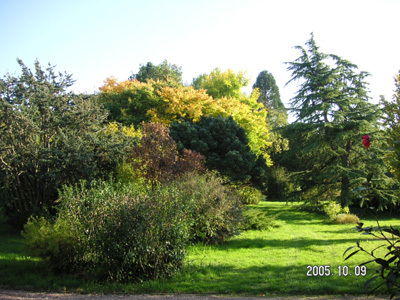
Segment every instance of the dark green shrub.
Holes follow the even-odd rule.
[[[67,184],[72,185],[84,180],[106,178],[114,171],[117,164],[126,153],[126,147],[132,144],[134,139],[112,137],[102,132],[107,112],[101,108],[95,95],[77,95],[67,91],[74,82],[69,74],[57,74],[51,65],[44,71],[37,60],[33,72],[18,59],[22,73],[18,78],[8,74],[0,82],[0,204],[14,227],[21,229],[31,215],[55,215],[54,202],[58,197],[58,189]]]
[[[265,186],[267,165],[265,160],[262,156],[258,156],[252,152],[249,146],[249,140],[244,129],[239,125],[235,121],[232,117],[225,118],[220,116],[216,117],[208,116],[202,116],[198,122],[186,121],[179,122],[174,120],[170,127],[170,135],[176,142],[178,146],[178,150],[182,153],[184,148],[200,153],[206,157],[205,166],[210,170],[216,170],[221,174],[228,177],[231,181],[238,182],[250,182],[261,189]]]
[[[59,215],[53,227],[55,230],[61,223],[73,238],[71,242],[71,253],[64,253],[58,250],[56,241],[52,240],[55,232],[47,229],[43,230],[39,223],[26,226],[25,237],[28,243],[35,240],[35,234],[42,237],[35,242],[43,248],[39,255],[48,259],[54,269],[63,271],[64,260],[69,261],[73,270],[83,271],[93,277],[101,280],[122,281],[141,281],[169,276],[173,274],[182,267],[189,235],[189,229],[186,213],[189,209],[176,190],[166,187],[156,187],[150,190],[131,185],[125,186],[104,182],[93,182],[90,190],[84,183],[79,187],[66,187],[61,193],[61,199]],[[75,253],[80,253],[80,259],[75,259]],[[42,221],[45,228],[50,227],[46,222]]]
[[[217,244],[223,242],[228,238],[239,233],[239,227],[242,221],[242,213],[241,202],[236,192],[231,189],[228,185],[224,185],[223,179],[214,172],[206,172],[205,174],[189,173],[172,183],[179,191],[182,198],[191,199],[191,240],[195,242],[202,242],[210,244]]]
[[[279,227],[279,225],[275,222],[278,216],[279,215],[268,215],[264,212],[258,209],[254,208],[247,208],[243,213],[244,221],[242,226],[243,230],[267,230],[267,229]]]

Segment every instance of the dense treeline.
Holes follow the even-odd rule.
[[[34,253],[47,259],[55,270],[65,272],[67,265],[78,272],[87,267],[97,276],[111,280],[142,280],[170,275],[180,268],[186,245],[190,242],[221,243],[245,227],[244,204],[257,203],[263,196],[270,200],[300,199],[306,207],[320,209],[330,203],[339,205],[338,211],[348,211],[348,207],[374,206],[380,209],[396,210],[398,206],[399,134],[398,129],[400,72],[397,76],[394,102],[381,99],[380,106],[370,103],[366,80],[368,73],[358,70],[356,65],[338,56],[321,53],[312,35],[304,47],[298,46],[300,57],[287,65],[292,77],[289,83],[297,82],[299,89],[289,108],[284,107],[274,76],[265,70],[258,75],[250,95],[242,93],[241,89],[250,83],[243,72],[223,71],[217,68],[194,79],[191,85],[183,85],[181,68],[165,61],[158,65],[149,62],[123,82],[109,77],[96,95],[77,95],[66,90],[74,84],[70,74],[57,74],[51,64],[45,71],[36,60],[34,73],[18,59],[23,73],[18,77],[7,75],[0,81],[0,156],[1,210],[16,227],[22,227],[31,215],[24,231],[28,244]],[[288,110],[294,113],[296,120],[288,125]],[[143,246],[151,252],[152,256],[136,250]],[[140,260],[141,271],[130,273]],[[362,142],[362,136],[370,142],[366,148]],[[153,210],[150,218],[140,213]],[[180,224],[171,224],[171,220],[182,220]],[[105,247],[111,241],[118,247]],[[130,244],[118,244],[125,240],[131,240]],[[91,223],[98,222],[98,229]]]

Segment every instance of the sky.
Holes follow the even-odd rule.
[[[294,61],[300,54],[293,46],[304,46],[312,31],[317,44],[324,53],[339,55],[357,65],[361,71],[369,72],[370,94],[373,102],[377,103],[380,95],[384,95],[386,99],[392,99],[394,87],[394,76],[400,69],[400,49],[399,26],[400,0],[203,0],[199,1],[185,0],[115,0],[111,1],[95,0],[0,0],[0,77],[7,73],[18,75],[21,71],[16,59],[21,58],[28,67],[33,68],[34,61],[38,59],[42,66],[56,65],[56,71],[71,73],[76,81],[72,88],[73,92],[96,93],[107,77],[113,76],[122,81],[127,79],[133,73],[137,73],[141,64],[149,63],[158,64],[165,60],[182,68],[184,82],[190,84],[193,78],[217,68],[223,70],[246,71],[250,86],[244,92],[250,92],[258,74],[265,69],[274,75],[280,91],[282,100],[288,108],[290,99],[295,96],[297,89],[296,84],[285,85],[292,78],[285,62]]]

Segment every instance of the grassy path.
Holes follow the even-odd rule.
[[[360,294],[364,293],[363,287],[364,283],[373,271],[368,271],[367,277],[355,276],[354,269],[359,263],[366,261],[368,257],[362,255],[354,257],[349,261],[343,261],[343,254],[346,249],[354,245],[359,240],[369,249],[378,243],[370,241],[370,237],[352,231],[353,225],[334,225],[326,223],[323,216],[310,213],[296,211],[295,207],[284,203],[276,203],[266,202],[259,205],[260,208],[271,213],[280,213],[278,220],[280,227],[269,231],[250,231],[234,238],[223,246],[205,246],[197,245],[190,248],[188,259],[188,267],[172,281],[160,282],[149,284],[149,290],[155,288],[161,291],[176,291],[190,293],[212,292],[217,293],[242,293],[258,295],[284,295],[307,294],[311,295],[328,294]],[[332,276],[307,276],[307,266],[330,266]],[[352,276],[338,276],[339,267],[347,266]],[[399,220],[391,219],[382,223],[400,225]],[[375,224],[372,219],[365,224]]]
[[[140,285],[126,284],[98,284],[91,282],[84,282],[73,276],[56,276],[47,271],[39,260],[24,256],[20,238],[0,232],[0,285],[11,289],[28,288],[39,290],[62,290],[84,292],[130,293],[205,294],[250,295],[268,297],[288,296],[288,299],[316,299],[312,295],[364,295],[363,285],[373,271],[369,270],[366,276],[354,276],[355,267],[360,263],[367,260],[366,256],[357,255],[348,261],[343,262],[343,252],[360,240],[362,245],[369,249],[378,244],[369,237],[352,231],[353,225],[333,225],[325,222],[324,217],[316,214],[297,211],[293,205],[274,202],[263,202],[257,207],[271,214],[281,213],[276,221],[281,227],[265,231],[248,231],[220,246],[195,245],[190,247],[185,268],[172,279],[148,282]],[[332,276],[307,276],[308,266],[330,266]],[[338,276],[338,266],[347,266],[352,276]],[[400,225],[400,220],[393,218],[382,221],[383,225]],[[362,220],[368,225],[374,225],[374,219]],[[311,295],[307,298],[290,298],[297,295]]]

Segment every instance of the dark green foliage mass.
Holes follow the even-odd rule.
[[[205,117],[203,116],[199,122],[194,123],[190,121],[175,122],[171,124],[170,135],[177,143],[179,152],[184,148],[198,152],[206,157],[206,167],[210,169],[219,171],[222,175],[227,176],[234,181],[241,181],[245,182],[250,181],[259,187],[263,187],[265,178],[266,167],[265,160],[261,157],[257,157],[250,149],[248,145],[248,139],[243,128],[242,128],[234,121],[232,117],[227,118],[219,117]]]
[[[383,161],[384,153],[377,147],[371,147],[368,151],[362,144],[362,136],[370,134],[376,143],[383,138],[378,125],[380,111],[378,107],[370,103],[365,78],[369,75],[365,72],[359,72],[356,65],[335,55],[328,55],[319,51],[312,35],[310,40],[306,44],[307,48],[297,47],[301,54],[299,58],[292,62],[288,63],[288,68],[292,73],[292,79],[288,82],[299,81],[299,89],[291,104],[297,120],[284,128],[283,135],[290,140],[289,151],[285,152],[284,165],[291,171],[296,172],[294,177],[301,188],[303,196],[308,201],[338,200],[344,207],[351,204],[355,195],[351,192],[363,183],[368,173],[375,169],[376,176],[384,179],[388,170]],[[389,199],[380,199],[379,207],[385,207],[388,203]]]
[[[102,123],[106,117],[106,112],[101,110],[93,96],[75,95],[66,91],[73,83],[70,74],[56,74],[52,65],[44,71],[36,60],[34,73],[19,60],[23,75],[19,77],[8,75],[0,81],[0,176],[1,184],[0,191],[3,201],[2,205],[17,226],[21,226],[32,213],[41,214],[45,211],[51,211],[58,196],[57,191],[63,184],[72,184],[82,179],[90,179],[107,176],[115,168],[121,149],[118,144],[110,142],[106,135],[101,135]]]
[[[152,62],[149,62],[145,65],[141,65],[138,74],[133,74],[128,78],[131,80],[135,79],[141,82],[146,82],[150,79],[164,81],[173,81],[180,84],[182,83],[182,73],[181,68],[174,64],[169,63],[166,59],[158,65],[154,65]]]
[[[267,108],[268,112],[267,118],[272,127],[279,127],[287,124],[287,114],[286,109],[282,101],[281,101],[279,89],[276,83],[274,76],[270,73],[265,70],[258,74],[256,81],[253,86],[253,89],[258,88],[260,93],[259,99],[257,101],[263,104]]]

